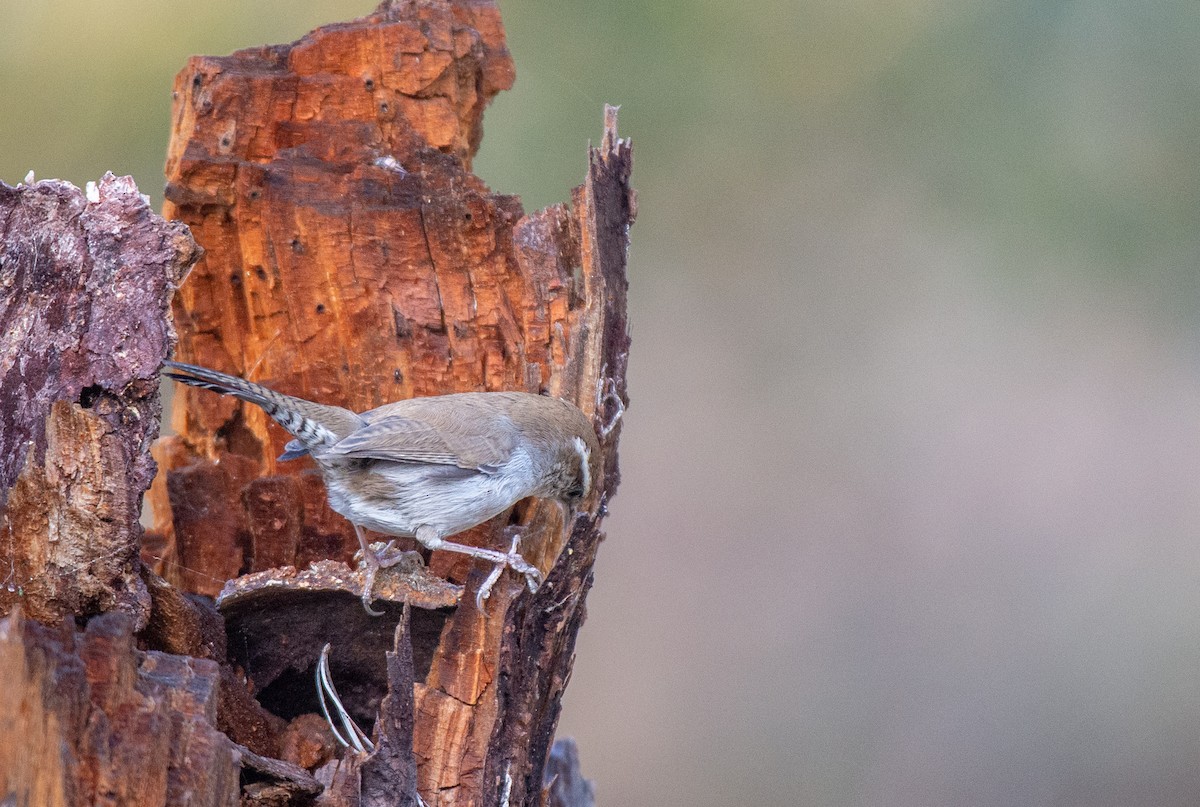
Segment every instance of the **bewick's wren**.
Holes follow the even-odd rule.
[[[296,438],[286,445],[282,461],[310,455],[323,475],[331,508],[354,524],[367,570],[362,597],[364,608],[373,615],[371,591],[377,569],[395,564],[404,553],[378,554],[367,543],[362,527],[393,536],[413,537],[427,548],[457,552],[508,566],[525,575],[531,590],[539,584],[542,575],[513,548],[506,552],[449,542],[444,539],[489,520],[527,496],[556,500],[570,514],[588,494],[599,473],[600,450],[592,424],[576,407],[558,399],[518,392],[461,393],[403,400],[358,414],[343,408],[306,401],[209,368],[167,361],[169,378],[256,404]]]

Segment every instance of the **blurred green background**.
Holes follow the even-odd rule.
[[[502,1],[519,80],[489,111],[477,171],[495,190],[521,194],[528,210],[563,199],[584,174],[586,142],[599,138],[603,102],[622,104],[621,133],[634,139],[640,206],[630,259],[634,342],[621,491],[614,502],[560,732],[576,736],[602,805],[1194,805],[1200,798],[1200,197],[1200,7],[1195,2],[850,0],[663,3]],[[159,202],[172,79],[188,55],[294,40],[316,25],[368,13],[370,0],[163,3],[156,0],[0,1],[0,179],[14,184],[29,170],[82,183],[108,170],[130,174]]]

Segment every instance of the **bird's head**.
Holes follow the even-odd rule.
[[[559,501],[573,514],[600,484],[602,471],[602,455],[595,431],[590,421],[573,405],[553,399],[544,399],[555,403],[546,420],[549,441],[554,447],[542,495]]]

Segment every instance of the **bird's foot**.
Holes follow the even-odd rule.
[[[372,609],[374,581],[379,569],[392,567],[405,561],[414,562],[418,565],[425,565],[420,552],[395,549],[394,541],[390,541],[385,545],[378,542],[370,545],[364,544],[355,555],[358,567],[364,573],[362,599],[363,606],[369,615],[376,616],[383,615],[383,611]]]
[[[505,529],[505,535],[511,539],[510,549],[494,567],[476,593],[476,607],[482,610],[483,604],[489,597],[492,589],[506,566],[526,576],[526,583],[531,592],[536,591],[543,581],[543,577],[540,571],[521,556],[518,551],[520,539],[524,531],[524,527],[514,525]]]
[[[416,567],[425,567],[425,559],[418,551],[410,549],[396,549],[396,542],[390,539],[388,543],[378,542],[371,544],[364,543],[359,551],[354,552],[354,559],[362,573],[362,607],[372,616],[383,616],[383,611],[374,610],[371,605],[374,601],[374,580],[379,569],[388,569],[406,561]]]
[[[601,438],[607,438],[616,427],[624,415],[625,405],[618,391],[615,379],[607,375],[607,364],[601,370],[601,377],[597,379],[597,389],[596,404],[598,410],[602,411],[612,403],[612,413],[607,422],[599,428]]]
[[[403,562],[407,562],[418,567],[425,566],[424,558],[418,550],[402,550],[395,547],[393,541],[389,541],[382,549],[375,552],[380,568],[390,568]]]
[[[506,559],[507,565],[519,573],[525,575],[527,586],[531,592],[535,592],[545,580],[540,570],[528,562],[519,554],[514,551],[509,553]]]

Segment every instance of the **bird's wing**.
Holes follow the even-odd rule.
[[[415,418],[395,415],[379,418],[349,434],[329,449],[329,453],[352,458],[370,458],[398,462],[419,462],[452,465],[467,469],[490,472],[507,462],[512,453],[513,443],[511,436],[489,437],[470,430],[469,424],[462,422],[435,425]]]

